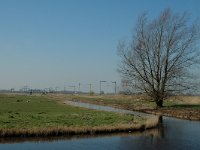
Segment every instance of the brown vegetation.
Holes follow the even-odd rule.
[[[76,127],[64,127],[50,128],[46,128],[26,129],[0,129],[0,137],[43,137],[62,136],[82,135],[93,135],[97,134],[114,133],[124,132],[137,131],[141,131],[152,128],[156,127],[158,125],[159,121],[158,117],[148,119],[144,124],[122,124],[115,126],[109,126],[89,127],[84,127],[80,128]]]

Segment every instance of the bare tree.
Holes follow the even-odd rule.
[[[192,84],[193,78],[194,79],[191,73],[192,66],[198,63],[199,58],[198,43],[199,37],[198,26],[196,22],[191,21],[186,13],[180,14],[173,14],[170,9],[165,9],[156,19],[150,20],[147,19],[147,15],[146,13],[140,16],[138,19],[131,42],[119,41],[118,47],[119,55],[121,59],[121,63],[119,67],[119,71],[121,74],[124,80],[129,82],[129,86],[133,86],[136,92],[145,92],[149,96],[156,102],[158,108],[163,106],[163,102],[168,96],[177,92],[183,91],[195,86]]]

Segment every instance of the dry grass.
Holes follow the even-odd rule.
[[[119,124],[115,126],[111,125],[108,125],[96,127],[62,127],[46,128],[18,129],[12,128],[14,129],[0,129],[0,137],[46,137],[57,136],[61,136],[66,135],[64,136],[81,135],[89,135],[113,133],[125,132],[136,131],[140,131],[148,129],[157,127],[159,123],[159,121],[158,117],[148,118],[147,121],[143,124]]]
[[[178,104],[188,104],[192,105],[196,104],[200,104],[200,96],[175,96],[171,98],[170,97],[171,101],[173,101]]]
[[[154,116],[149,118],[148,118],[145,123],[146,130],[147,129],[152,128],[156,126],[158,126],[159,122],[159,120],[160,116]]]

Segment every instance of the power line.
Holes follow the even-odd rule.
[[[115,92],[116,95],[116,81],[113,81],[115,82],[111,82],[115,84],[115,90],[114,88]]]
[[[80,89],[81,83],[77,84],[79,85],[79,89],[78,90],[80,94]]]
[[[102,92],[101,87],[101,83],[106,82],[108,81],[100,81],[100,96]]]
[[[88,84],[90,87],[90,94],[92,91],[92,84]]]
[[[75,91],[76,86],[68,86],[75,89],[74,90],[73,92],[75,95],[76,89]]]

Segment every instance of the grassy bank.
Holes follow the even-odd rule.
[[[101,105],[109,106],[126,109],[131,110],[135,109],[133,110],[144,108],[152,108],[156,107],[155,103],[153,101],[149,101],[147,97],[139,95],[135,96],[119,95],[109,95],[97,96],[79,95],[63,94],[60,94],[56,95],[49,95],[49,97],[53,98],[59,101],[67,100],[74,101],[80,101],[88,103],[98,104]]]
[[[139,117],[128,115],[114,113],[102,111],[89,110],[87,109],[69,106],[57,102],[56,99],[48,96],[36,96],[14,95],[0,95],[0,107],[1,105],[0,114],[0,137],[21,136],[54,136],[63,135],[86,134],[92,134],[99,133],[123,131],[136,130],[154,127],[158,121],[156,120],[147,121],[146,119]]]
[[[123,95],[116,95],[108,96],[110,95],[98,96],[77,95],[64,95],[60,96],[60,100],[62,99],[66,99],[74,101],[79,101],[91,103],[96,104],[109,106],[131,110],[139,111],[149,113],[160,115],[169,116],[183,119],[196,120],[200,120],[200,96],[175,96],[168,99],[164,101],[164,107],[160,109],[156,109],[156,107],[155,102],[154,102],[147,97],[140,95],[127,96]]]

